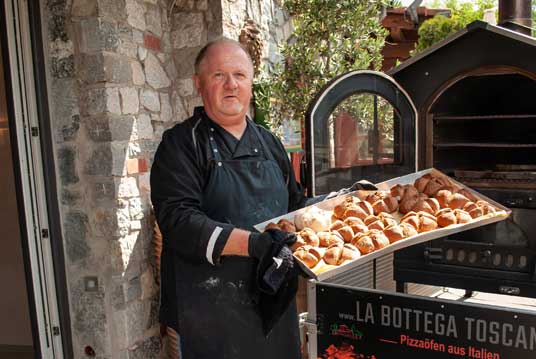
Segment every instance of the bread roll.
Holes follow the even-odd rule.
[[[406,223],[400,223],[399,227],[402,229],[405,238],[413,236],[418,234],[417,230],[410,224]]]
[[[368,235],[361,234],[353,238],[351,245],[352,244],[358,248],[362,255],[363,254],[367,254],[372,252],[375,250],[375,246],[372,240]]]
[[[306,208],[304,212],[300,213],[295,216],[295,223],[298,230],[302,230],[304,228],[310,228],[317,232],[329,230],[331,223],[331,211],[325,211],[315,206],[310,206],[312,207]]]
[[[429,198],[425,200],[428,205],[429,205],[433,212],[430,214],[433,214],[439,210],[441,209],[439,202],[436,198]]]
[[[383,232],[388,239],[390,243],[393,243],[402,239],[405,237],[402,229],[399,225],[395,224],[385,228]]]
[[[434,212],[432,208],[428,203],[426,200],[420,199],[415,204],[411,209],[413,211],[417,212],[422,211],[427,212],[433,214]]]
[[[390,189],[390,195],[394,197],[400,201],[403,197],[404,196],[405,188],[403,185],[397,184]]]
[[[404,197],[400,203],[399,207],[399,211],[403,214],[410,212],[415,205],[419,200],[418,196],[414,196],[410,197]]]
[[[318,260],[319,260],[323,258],[326,251],[326,248],[318,247],[311,247],[307,250],[312,254],[316,256]]]
[[[397,224],[397,222],[391,214],[389,213],[382,212],[377,215],[377,219],[378,217],[382,222],[384,225],[384,227],[387,227],[394,224]]]
[[[291,251],[295,251],[299,248],[306,245],[306,243],[302,237],[300,236],[302,235],[297,234],[297,239],[295,243],[290,247]]]
[[[418,216],[415,212],[414,214],[407,216],[401,219],[401,224],[404,223],[405,223],[412,226],[415,230],[418,230],[420,221]]]
[[[437,223],[439,227],[446,227],[450,225],[457,224],[457,219],[455,213],[454,215],[454,210],[453,210],[449,208],[444,208],[437,212],[436,213]]]
[[[350,205],[346,210],[342,218],[345,219],[349,217],[356,217],[362,220],[366,218],[369,214],[359,206],[355,205]],[[366,202],[365,202],[363,203],[368,203]]]
[[[294,252],[294,256],[303,262],[307,267],[312,268],[318,264],[319,260],[314,254],[310,253],[307,247],[308,246],[305,246],[298,249]]]
[[[336,232],[318,232],[317,235],[319,239],[319,245],[322,247],[328,247],[335,244],[340,245],[344,244],[344,241],[340,234]]]
[[[319,238],[315,232],[310,228],[305,228],[298,233],[298,234],[304,241],[307,245],[310,245],[315,247],[319,246],[320,242]]]
[[[345,224],[342,220],[336,219],[338,220],[333,221],[329,229],[331,231],[335,231],[345,226]]]
[[[390,244],[389,240],[383,232],[384,231],[376,231],[372,230],[368,232],[368,235],[371,239],[374,245],[376,250],[382,249]]]
[[[327,249],[325,253],[323,258],[326,263],[329,264],[334,265],[338,265],[341,259],[343,250],[343,246],[341,245],[333,245],[328,248]]]
[[[452,194],[453,193],[449,190],[443,189],[445,190],[442,190],[438,191],[435,197],[437,200],[441,208],[449,207],[448,206],[448,201]]]
[[[360,257],[362,255],[361,254],[358,248],[353,245],[349,243],[345,243],[343,247],[341,258],[341,263],[348,261],[354,260]]]
[[[283,231],[286,232],[292,233],[296,232],[296,228],[295,224],[290,221],[286,219],[280,219],[278,223],[279,228]]]
[[[266,224],[265,230],[270,229],[280,229],[278,224],[274,223],[275,222],[270,222],[267,226]]]
[[[459,209],[455,209],[454,212],[456,216],[457,222],[459,224],[468,223],[472,221],[472,216],[471,218],[470,214],[463,210]]]
[[[426,174],[419,178],[414,182],[414,185],[418,192],[424,192],[425,189],[428,184],[428,183],[432,178],[433,177],[429,174]]]
[[[469,199],[463,195],[459,193],[453,193],[449,198],[448,203],[448,207],[452,209],[459,209],[463,208],[466,203],[469,202]]]
[[[354,235],[353,231],[351,227],[347,225],[345,225],[345,226],[337,230],[336,232],[343,238],[344,242],[349,243],[353,239]]]
[[[424,215],[420,215],[419,218],[419,226],[417,230],[420,233],[427,232],[435,229],[439,226],[438,225],[435,218],[433,218],[433,219],[429,217]]]
[[[362,220],[357,217],[347,217],[344,221],[343,223],[347,225],[352,226],[357,224],[364,225],[364,224],[363,220]]]
[[[434,177],[428,182],[426,187],[423,192],[427,195],[432,197],[436,195],[438,191],[442,189],[451,185],[450,181],[445,177]]]
[[[368,215],[372,215],[374,212],[371,204],[366,201],[362,201],[358,203],[357,202],[357,207],[358,206]]]
[[[466,189],[462,189],[457,192],[459,193],[467,198],[471,201],[473,202],[477,202],[478,200],[478,198],[476,196]]]

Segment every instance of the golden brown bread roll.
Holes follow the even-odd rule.
[[[362,254],[365,255],[374,251],[375,250],[375,246],[370,236],[363,234],[361,234],[353,238],[351,245],[352,244],[357,247]]]
[[[337,244],[341,245],[344,244],[344,241],[340,234],[336,232],[318,232],[317,235],[319,239],[319,245],[322,247],[328,247],[332,245]]]
[[[400,200],[403,198],[405,192],[405,188],[403,185],[397,184],[390,189],[390,195]]]
[[[352,226],[357,224],[364,225],[364,221],[357,217],[347,217],[344,221],[343,223],[347,225]]]
[[[295,251],[299,248],[306,245],[306,243],[301,236],[302,235],[297,234],[297,239],[295,243],[290,247],[291,251]]]
[[[369,229],[370,230],[376,229],[379,230],[383,230],[385,226],[382,221],[381,219],[376,216],[372,215],[371,215],[364,219],[365,226],[366,225]]]
[[[389,213],[382,212],[377,215],[377,219],[378,217],[382,222],[384,225],[384,227],[387,227],[394,224],[397,224],[397,222],[391,214]]]
[[[318,237],[315,232],[311,229],[306,227],[298,233],[301,238],[303,238],[304,242],[308,245],[314,246],[315,247],[319,246],[320,241]]]
[[[335,207],[333,211],[335,216],[340,219],[344,219],[344,213],[348,207],[352,206],[352,205],[356,204],[359,199],[353,196],[349,196],[345,198],[343,202],[342,202],[336,206]]]
[[[367,215],[372,215],[374,212],[372,206],[369,202],[365,201],[362,201],[357,203],[357,206],[361,208]]]
[[[432,208],[425,199],[419,199],[411,209],[413,211],[417,212],[422,211],[427,212],[433,214],[434,212]]]
[[[439,210],[441,209],[439,202],[436,198],[429,198],[425,200],[427,204],[431,207],[432,211],[431,214],[433,214]]]
[[[437,212],[436,213],[437,223],[439,227],[446,227],[450,225],[457,224],[457,219],[453,209],[448,208],[444,208]]]
[[[382,249],[390,244],[389,240],[383,232],[384,231],[376,230],[372,230],[368,232],[368,235],[371,239],[374,245],[376,250]]]
[[[346,261],[349,261],[354,260],[360,257],[361,253],[358,248],[353,245],[349,243],[345,243],[347,244],[344,244],[341,256],[341,264]]]
[[[336,219],[338,220],[333,221],[330,227],[330,231],[335,231],[345,226],[345,224],[342,220]]]
[[[365,218],[370,214],[368,213],[359,206],[355,205],[350,205],[346,210],[342,218],[345,219],[349,217],[356,217],[363,220]],[[363,202],[366,203],[368,202]]]
[[[482,200],[478,200],[476,203],[481,209],[483,213],[483,215],[493,214],[496,213],[496,208],[486,201]]]
[[[428,216],[420,214],[419,219],[419,226],[417,230],[420,234],[421,233],[433,230],[437,228],[438,226],[435,217],[433,219]]]
[[[308,248],[309,253],[313,254],[319,260],[321,260],[323,258],[326,251],[326,248],[318,247],[314,247],[310,246],[309,250]]]
[[[448,203],[450,196],[451,198],[452,193],[450,190],[444,189],[439,191],[438,191],[435,197],[437,200],[441,208],[444,208],[448,207]]]
[[[463,208],[466,203],[469,202],[469,199],[463,195],[459,193],[453,193],[449,198],[448,203],[448,207],[452,209],[459,209]]]
[[[307,247],[308,246],[304,246],[299,248],[294,252],[294,256],[303,262],[307,267],[312,268],[318,264],[319,260],[314,254],[310,253]]]
[[[399,207],[399,211],[403,214],[410,212],[415,205],[419,200],[419,196],[414,196],[410,197],[404,197],[401,201]]]
[[[452,186],[449,180],[445,177],[434,177],[427,183],[426,187],[423,192],[427,195],[432,197],[436,195],[438,191],[444,188]]]
[[[404,234],[403,230],[399,225],[395,224],[384,229],[383,233],[388,239],[390,243],[393,243],[402,239],[405,237]]]
[[[477,202],[478,200],[478,198],[476,196],[466,189],[462,189],[457,192],[459,193],[467,198],[471,201],[473,202]]]
[[[455,209],[454,212],[456,216],[457,222],[458,224],[462,224],[471,222],[472,220],[472,216],[471,218],[470,214],[463,210],[459,209]]]
[[[286,219],[280,219],[278,223],[279,229],[285,232],[293,233],[296,232],[296,228],[294,223]]]
[[[419,195],[419,191],[413,185],[409,184],[404,186],[404,195],[402,199],[402,200],[405,198],[409,198],[414,197]]]
[[[347,225],[343,226],[345,227],[340,228],[336,231],[343,239],[345,243],[351,242],[352,238],[353,240],[354,235],[353,231],[351,227]]]
[[[418,215],[414,212],[408,212],[409,215],[404,216],[401,220],[401,224],[404,223],[405,223],[412,226],[415,230],[418,230],[420,221]]]
[[[280,229],[278,224],[274,223],[275,222],[270,222],[267,226],[266,224],[265,230],[270,229]]]
[[[413,236],[418,234],[417,230],[411,225],[407,223],[400,223],[399,227],[402,229],[405,238]]]
[[[335,245],[330,246],[326,251],[323,258],[326,263],[329,264],[334,265],[338,265],[341,259],[343,250],[343,246],[335,244]]]
[[[433,177],[429,174],[425,174],[416,180],[414,183],[415,188],[420,192],[423,193],[428,183],[432,178]]]

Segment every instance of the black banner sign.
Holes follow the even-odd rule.
[[[318,326],[318,341],[317,352],[318,358],[337,359],[529,359],[536,359],[536,313],[471,304],[397,294],[387,294],[373,290],[348,288],[318,283],[316,303]]]

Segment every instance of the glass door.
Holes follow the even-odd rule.
[[[416,171],[416,140],[417,112],[410,98],[405,92],[391,77],[379,72],[365,70],[346,73],[330,81],[311,103],[306,116],[307,186],[309,195],[313,196],[348,187],[358,180],[365,179],[375,183]]]

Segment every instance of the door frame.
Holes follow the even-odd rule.
[[[3,61],[4,65],[8,116],[16,185],[19,218],[33,339],[36,358],[59,359],[73,357],[71,328],[63,245],[59,211],[51,125],[49,113],[46,80],[46,65],[44,61],[43,25],[41,21],[41,1],[6,0],[0,8],[0,16],[7,21],[0,24]]]

